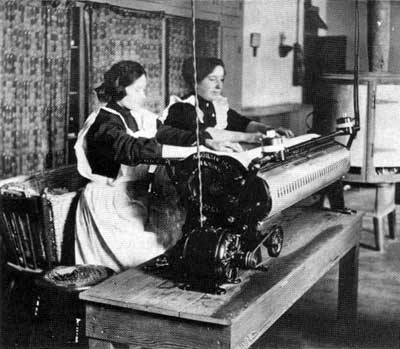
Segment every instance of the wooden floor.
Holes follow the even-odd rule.
[[[304,348],[311,349],[334,348],[363,348],[367,349],[394,348],[400,348],[400,239],[390,240],[385,238],[385,252],[381,253],[365,248],[360,249],[359,299],[358,324],[356,329],[349,334],[336,327],[337,281],[338,269],[334,268],[284,315],[252,348]],[[2,347],[9,347],[28,348],[27,339],[24,333],[24,325],[22,321],[17,329],[6,325],[2,333],[4,343]],[[363,222],[362,243],[373,246],[372,220],[371,216],[366,215]],[[400,205],[397,209],[398,224],[397,233],[400,237]],[[62,346],[58,345],[54,348],[73,348],[74,346]],[[44,347],[36,343],[35,348]],[[68,324],[64,329],[72,327]],[[39,343],[36,338],[33,342]],[[60,336],[66,334],[60,332]]]

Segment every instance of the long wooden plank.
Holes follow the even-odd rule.
[[[132,304],[135,304],[135,309],[144,309],[149,312],[153,312],[158,314],[169,315],[174,312],[177,312],[179,318],[180,314],[180,309],[196,301],[202,297],[203,293],[187,291],[179,288],[173,281],[166,281],[160,284],[158,279],[153,278],[149,278],[150,281],[154,281],[154,283],[150,282],[146,288],[136,293],[137,294],[128,301]]]
[[[100,301],[106,304],[110,301],[125,303],[129,303],[129,298],[136,296],[137,293],[146,288],[150,284],[154,285],[155,281],[161,284],[165,282],[165,280],[154,276],[150,279],[148,274],[141,270],[136,268],[133,268],[109,278],[98,285],[89,289],[89,290],[81,293],[79,297],[83,300],[92,301]]]
[[[110,278],[104,282],[80,294],[80,299],[88,301],[111,305],[131,309],[150,312],[172,316],[179,317],[179,309],[173,307],[168,305],[164,306],[152,306],[150,298],[148,302],[142,302],[139,300],[143,298],[142,294],[148,294],[148,290],[159,290],[154,292],[161,298],[169,293],[169,281],[161,277],[147,272],[139,268],[133,268]],[[190,294],[184,293],[182,295],[181,302],[193,302]],[[195,295],[196,298],[202,295]]]
[[[239,284],[223,285],[226,293],[220,295],[207,293],[203,293],[202,296],[195,301],[182,307],[179,312],[179,317],[186,319],[209,322],[219,324],[231,325],[231,320],[228,318],[213,316],[215,309],[218,309],[229,303],[233,298],[237,296],[239,297],[245,284],[250,280],[246,275],[250,272],[248,271],[244,271],[239,276],[243,281]]]
[[[230,330],[229,326],[223,326],[188,320],[182,321],[176,318],[156,314],[152,314],[96,304],[89,303],[86,308],[86,333],[89,338],[95,338],[100,341],[92,341],[97,344],[102,343],[107,349],[107,342],[112,342],[124,344],[128,344],[144,348],[172,348],[180,348],[184,349],[201,348],[230,348]]]
[[[80,298],[83,300],[122,307],[132,309],[179,317],[180,315],[180,309],[194,302],[203,296],[203,293],[187,291],[180,289],[173,281],[153,273],[148,272],[141,268],[133,268],[116,275],[108,279],[102,283],[80,294]],[[215,323],[228,324],[224,319],[214,321]],[[203,318],[197,320],[208,320]]]

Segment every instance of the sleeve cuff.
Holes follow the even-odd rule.
[[[206,131],[204,130],[200,130],[199,137],[200,146],[201,145],[205,145],[205,140],[208,139],[212,139],[211,135]],[[195,146],[196,144],[196,135],[194,132],[193,143],[192,141],[191,146]]]
[[[155,158],[162,158],[162,144],[157,143],[156,145],[155,154]]]

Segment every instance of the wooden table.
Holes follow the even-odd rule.
[[[183,290],[162,277],[137,268],[130,269],[115,276],[81,294],[81,299],[86,300],[86,331],[91,348],[116,348],[113,343],[125,344],[128,348],[247,348],[253,343],[297,300],[309,289],[333,266],[339,262],[339,282],[338,315],[340,321],[346,325],[355,320],[357,311],[358,259],[359,234],[362,214],[349,215],[307,208],[292,208],[283,212],[282,224],[285,234],[285,241],[280,257],[269,260],[268,271],[242,270],[240,276],[243,282],[233,285],[223,285],[227,291],[223,296]]]

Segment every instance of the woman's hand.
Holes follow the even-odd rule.
[[[219,141],[212,139],[205,139],[205,144],[207,147],[216,151],[227,152],[238,152],[243,151],[243,149],[240,144],[236,142],[226,141]]]
[[[294,133],[289,129],[287,129],[283,127],[279,127],[275,129],[274,129],[269,125],[254,121],[251,121],[248,125],[246,129],[246,132],[251,133],[255,133],[260,132],[265,135],[268,131],[274,130],[278,135],[288,137],[293,137]]]
[[[279,127],[275,129],[276,133],[277,133],[282,136],[288,137],[289,138],[294,137],[294,133],[289,129],[283,128],[284,127]]]
[[[254,143],[258,144],[262,143],[262,141],[265,136],[263,133],[259,132],[255,132],[251,133],[246,133],[244,134],[245,140],[244,138],[243,142],[248,143]]]
[[[253,139],[249,134],[249,133],[234,131],[225,130],[217,129],[213,127],[208,127],[205,131],[210,135],[213,140],[220,142],[231,142],[235,143],[244,142],[249,142],[248,139]]]

